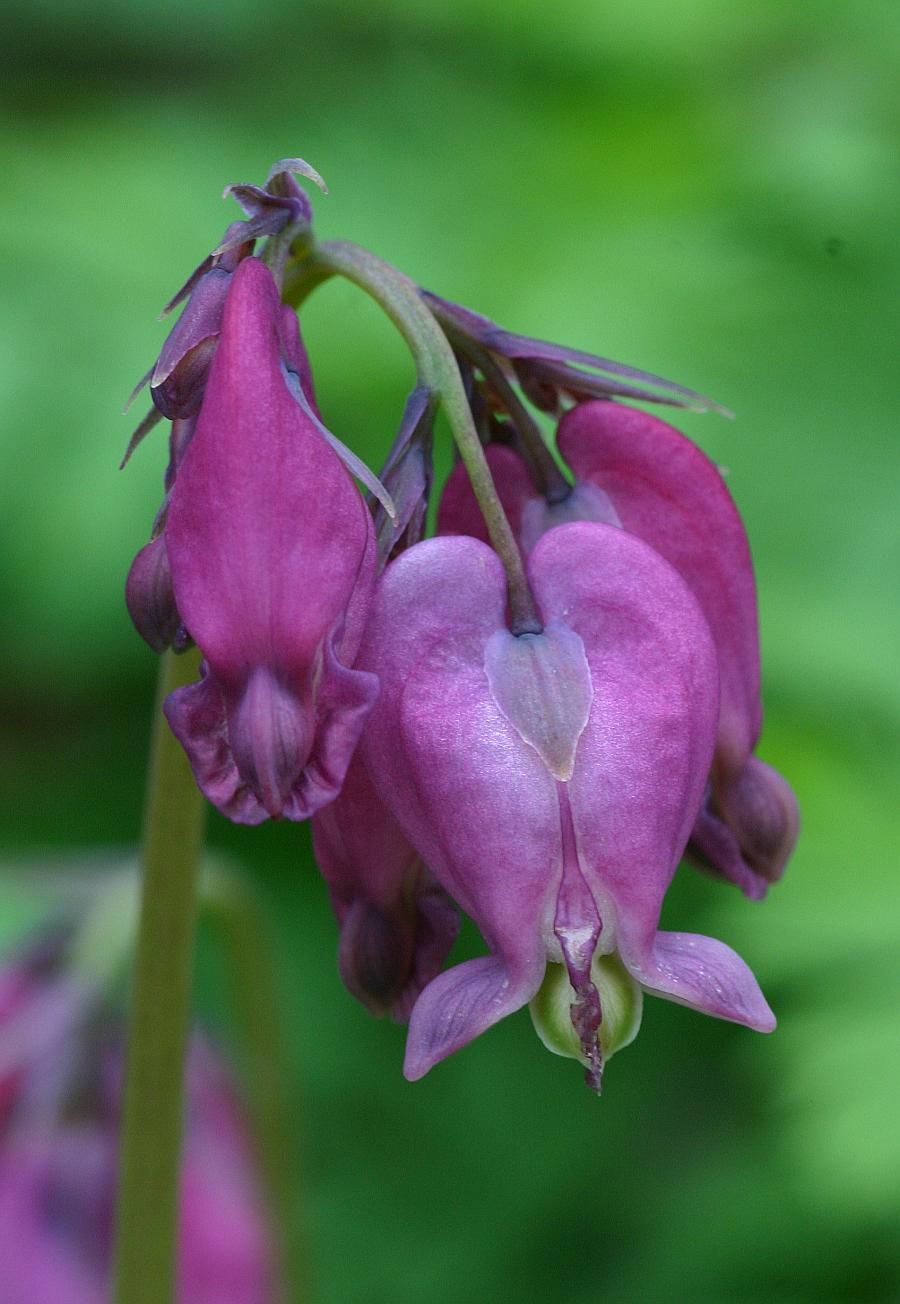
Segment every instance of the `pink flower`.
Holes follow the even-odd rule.
[[[236,822],[255,824],[269,816],[303,819],[336,796],[378,686],[373,676],[351,669],[374,583],[374,536],[371,518],[350,476],[324,437],[302,382],[296,316],[281,304],[271,274],[260,261],[246,258],[232,276],[219,342],[195,430],[181,461],[169,501],[165,538],[175,599],[182,621],[204,656],[201,682],[172,693],[165,707],[169,723],[187,751],[199,786],[216,806]]]
[[[637,987],[766,1032],[775,1021],[750,971],[731,949],[710,938],[657,931],[660,906],[702,802],[715,740],[719,695],[715,649],[698,603],[674,569],[640,539],[607,525],[578,523],[551,530],[538,542],[529,560],[529,580],[545,626],[540,634],[512,635],[505,626],[506,582],[496,554],[474,538],[443,538],[416,545],[388,567],[377,592],[359,663],[380,677],[382,690],[364,737],[361,755],[385,804],[441,885],[479,925],[492,954],[451,968],[428,984],[412,1011],[404,1072],[412,1079],[536,996],[549,962],[564,965],[571,985],[571,1019],[591,1085],[600,1086],[602,1005],[596,967],[602,957],[615,954]]]

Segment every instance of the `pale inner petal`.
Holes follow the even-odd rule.
[[[582,640],[576,632],[562,622],[553,621],[539,634],[512,635],[508,630],[498,630],[487,640],[484,664],[492,696],[499,710],[527,744],[536,750],[555,779],[566,783],[572,776],[578,742],[589,718],[593,694],[590,672]]]

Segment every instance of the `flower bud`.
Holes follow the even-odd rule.
[[[126,605],[136,630],[155,652],[162,653],[175,641],[181,622],[176,605],[164,535],[159,535],[142,548],[135,557],[127,578],[125,592]]]

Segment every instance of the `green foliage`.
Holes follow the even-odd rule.
[[[123,613],[121,584],[160,499],[163,441],[153,436],[124,474],[115,468],[133,425],[119,410],[164,337],[154,315],[236,212],[217,198],[226,181],[261,180],[274,157],[300,152],[325,173],[332,195],[315,199],[320,233],[357,239],[431,287],[519,330],[598,350],[701,388],[737,411],[737,422],[690,416],[681,424],[727,469],[753,541],[761,592],[767,720],[763,752],[798,788],[805,828],[787,880],[760,906],[683,870],[666,905],[666,922],[732,941],[755,969],[781,1023],[769,1040],[648,998],[639,1039],[610,1066],[603,1100],[591,1098],[575,1065],[546,1054],[523,1011],[412,1087],[400,1078],[403,1030],[372,1022],[341,988],[334,965],[335,931],[302,829],[211,830],[254,870],[276,921],[306,1163],[298,1174],[298,1218],[313,1249],[318,1300],[380,1304],[686,1299],[786,1304],[893,1298],[899,1290],[900,1132],[897,1125],[898,757],[897,307],[900,291],[896,96],[890,63],[900,32],[896,4],[637,3],[509,6],[396,0],[375,10],[362,0],[142,6],[45,0],[6,7],[0,302],[0,593],[7,632],[3,662],[2,839],[11,850],[133,842],[137,834],[153,664]],[[303,317],[328,423],[361,454],[378,463],[401,412],[411,369],[391,331],[350,287],[330,284],[312,299]],[[216,981],[202,982],[205,1004],[216,1006]]]

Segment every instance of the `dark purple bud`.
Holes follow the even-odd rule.
[[[341,977],[351,994],[373,1014],[378,1017],[388,1014],[402,993],[408,981],[413,959],[415,943],[414,918],[408,910],[389,916],[375,905],[359,897],[349,908],[341,928],[338,961]]]
[[[439,972],[458,932],[458,915],[450,899],[434,881],[397,822],[375,790],[371,779],[358,755],[352,760],[338,798],[313,816],[313,841],[317,863],[329,887],[332,904],[341,927],[338,960],[341,976],[352,995],[377,1016],[388,1014],[399,1022],[406,1021],[419,994]]]
[[[163,653],[175,640],[181,623],[175,600],[164,534],[160,534],[141,549],[132,563],[126,583],[125,598],[130,616],[137,631],[154,652]]]
[[[732,782],[714,787],[711,799],[701,812],[687,848],[687,858],[699,867],[735,883],[751,899],[763,899],[768,886],[781,878],[799,833],[799,813],[796,798],[790,786],[778,772],[752,755]]]

